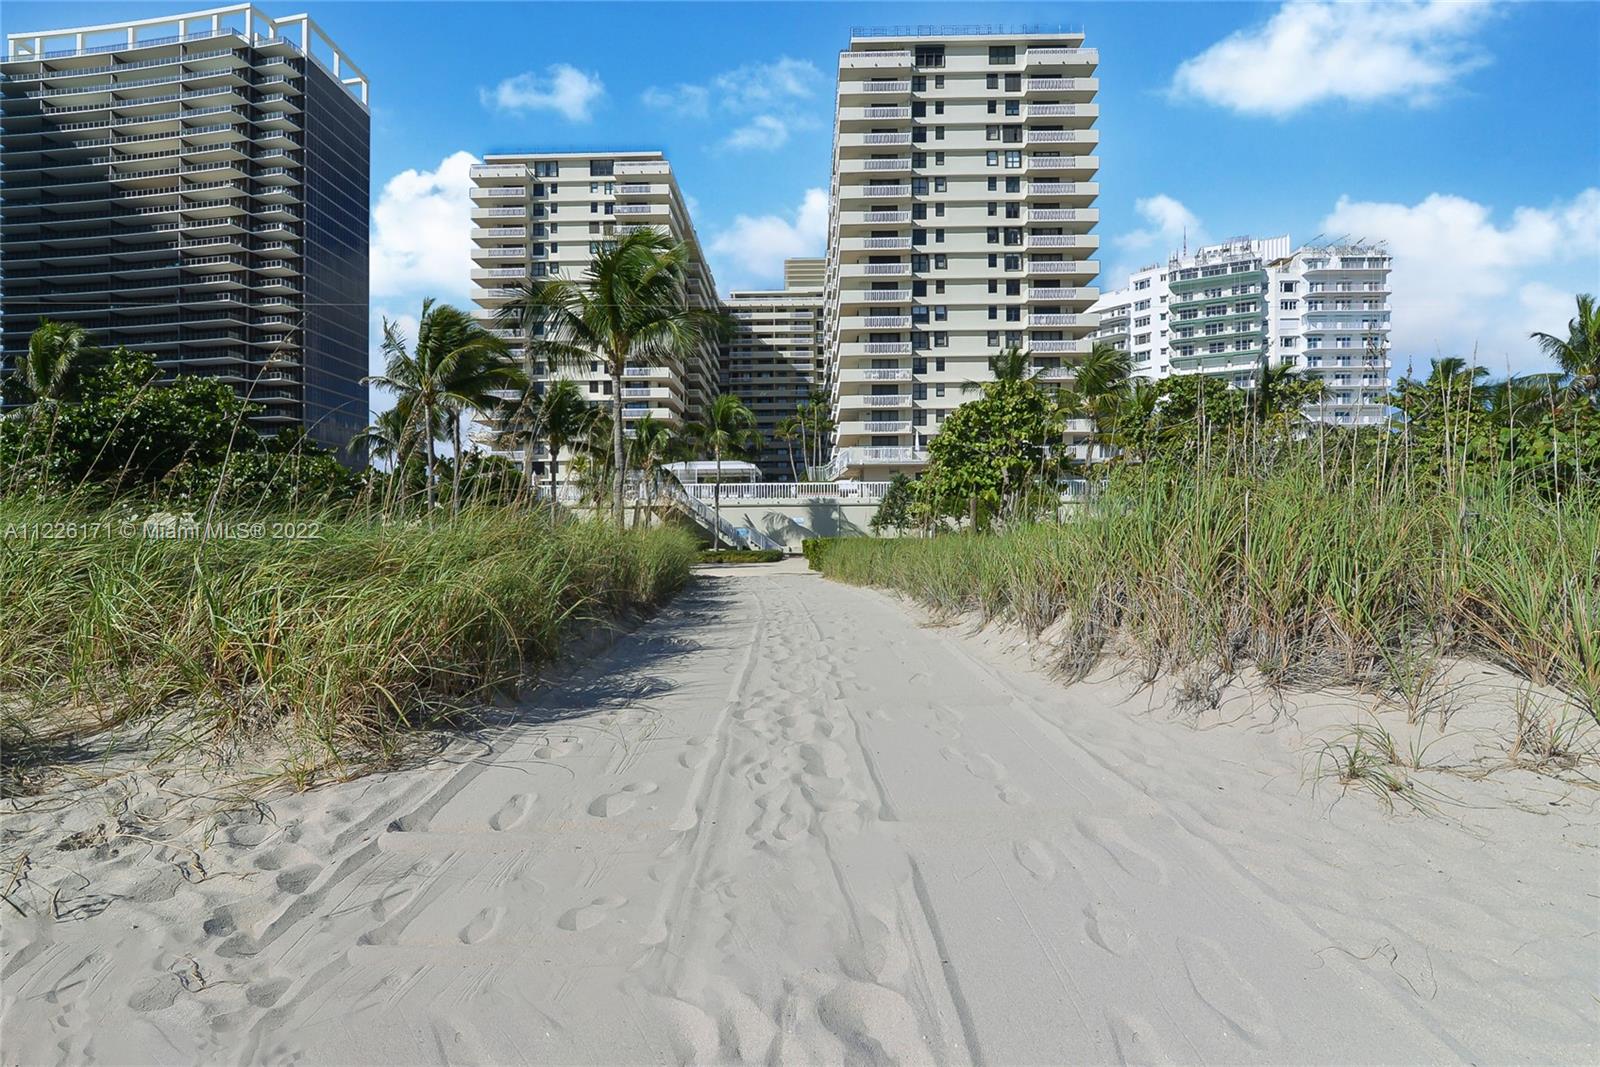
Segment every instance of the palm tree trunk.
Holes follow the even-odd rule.
[[[434,450],[434,412],[431,400],[425,400],[423,405],[424,423],[424,431],[426,438],[426,456],[425,477],[426,499],[430,522],[436,501],[434,478],[435,459]]]
[[[523,476],[519,496],[525,493],[535,497],[534,489],[533,452],[535,444],[535,436],[530,426],[527,438],[524,443],[522,462]]]
[[[808,469],[808,480],[810,476],[809,471],[810,465],[808,447],[808,440],[805,419],[801,418],[799,424],[802,462]]]
[[[549,441],[550,451],[549,469],[550,491],[550,505],[552,522],[554,522],[557,512],[557,459],[562,441],[553,436]]]
[[[786,442],[786,450],[791,469],[792,481],[799,482],[798,474],[795,462],[794,447],[794,441],[791,439]]]
[[[614,361],[612,368],[613,457],[615,466],[614,477],[613,509],[615,522],[619,531],[623,529],[625,517],[624,492],[626,473],[626,460],[624,444],[623,405],[622,391],[623,387],[624,365],[623,361]]]
[[[462,445],[462,438],[460,425],[461,413],[452,414],[452,427],[453,445],[455,454],[452,478],[452,504],[451,511],[453,515],[459,514],[460,508],[460,494],[461,474],[463,462]]]
[[[713,451],[716,465],[716,480],[713,487],[714,497],[714,525],[713,529],[714,547],[719,547],[721,543],[720,498],[721,461],[720,446],[716,446]]]

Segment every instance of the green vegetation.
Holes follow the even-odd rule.
[[[768,563],[778,562],[784,559],[785,555],[781,550],[773,549],[752,550],[748,549],[724,549],[703,551],[699,555],[699,563],[737,564]]]
[[[675,529],[621,532],[595,523],[552,522],[545,512],[469,507],[447,523],[391,522],[350,514],[303,515],[292,520],[230,518],[228,534],[176,539],[128,535],[121,513],[87,514],[73,507],[0,503],[0,661],[0,704],[9,761],[119,722],[160,723],[175,742],[220,754],[248,741],[279,745],[284,768],[302,781],[318,771],[344,775],[397,754],[414,728],[438,725],[549,662],[571,627],[658,605],[685,581],[696,556],[693,538]]]
[[[802,541],[802,553],[808,564],[809,569],[815,571],[823,571],[825,558],[832,547],[846,539],[838,538],[807,538]]]
[[[830,578],[897,589],[942,613],[972,612],[1059,639],[1065,669],[1082,673],[1110,651],[1134,658],[1145,676],[1196,668],[1228,675],[1250,665],[1281,685],[1341,683],[1373,687],[1408,705],[1441,654],[1479,655],[1567,693],[1590,714],[1600,713],[1600,383],[1593,356],[1600,333],[1592,300],[1582,298],[1566,339],[1535,335],[1563,371],[1486,384],[1485,373],[1458,360],[1435,360],[1425,378],[1401,378],[1389,400],[1398,415],[1389,426],[1338,428],[1302,416],[1317,387],[1290,372],[1265,368],[1252,389],[1233,390],[1213,379],[1185,375],[1153,384],[1129,382],[1112,368],[1093,388],[1051,394],[1022,370],[1001,374],[949,420],[930,446],[930,467],[911,489],[892,490],[873,525],[940,535],[913,539],[806,542],[807,559]],[[1059,446],[1063,418],[1089,416],[1094,427],[1090,462]],[[1067,471],[1089,476],[1091,499],[1063,505],[1058,494]]]
[[[504,307],[498,316],[501,326],[519,331],[526,339],[527,358],[557,367],[576,368],[599,362],[611,379],[610,413],[612,498],[613,519],[619,529],[624,525],[626,472],[628,468],[623,412],[624,380],[628,366],[677,363],[694,349],[716,340],[726,332],[728,323],[722,313],[690,304],[685,293],[689,253],[687,246],[647,227],[605,244],[593,258],[582,281],[558,277],[520,283],[517,296]]]
[[[1095,502],[1070,522],[1020,526],[995,536],[838,540],[807,556],[830,578],[896,589],[944,613],[971,612],[1016,623],[1033,636],[1058,624],[1063,629],[1065,666],[1081,673],[1113,647],[1144,662],[1145,676],[1204,663],[1229,673],[1251,664],[1275,682],[1400,685],[1395,668],[1414,651],[1476,653],[1577,695],[1591,711],[1600,699],[1600,498],[1574,496],[1557,504],[1491,487],[1467,496],[1378,485],[1371,477],[1325,477],[1303,459],[1253,477],[1216,469],[1198,473],[1159,469],[1118,474]]]

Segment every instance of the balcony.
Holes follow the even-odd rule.
[[[905,120],[911,118],[911,108],[907,105],[869,105],[864,107],[852,108],[841,108],[839,112],[841,123],[847,123],[865,121],[884,121]]]
[[[628,378],[671,378],[673,373],[670,368],[663,366],[629,366],[624,369],[624,376]]]
[[[838,373],[840,381],[863,382],[909,381],[913,378],[911,370],[903,368],[843,368]]]
[[[470,177],[474,179],[524,179],[527,175],[526,167],[522,165],[475,165],[470,168]]]
[[[522,198],[526,196],[526,190],[522,187],[500,187],[475,187],[470,190],[470,196],[474,199]]]
[[[896,158],[881,158],[847,159],[841,161],[839,167],[842,172],[907,172],[911,169],[909,157],[898,157]]]
[[[909,263],[847,263],[840,266],[841,277],[884,276],[907,275],[911,272]]]
[[[843,96],[864,94],[906,93],[910,91],[910,80],[851,80],[841,79],[839,86],[839,95]]]
[[[513,206],[475,207],[471,209],[470,217],[475,219],[480,218],[497,218],[526,217],[526,206]]]
[[[844,395],[839,398],[839,403],[842,408],[862,407],[869,408],[896,408],[908,406],[911,399],[908,394],[898,393],[894,394],[862,394]]]
[[[1028,316],[1028,325],[1038,327],[1094,327],[1099,326],[1097,314],[1033,313]]]
[[[668,214],[668,206],[664,204],[625,204],[619,203],[614,206],[614,213],[619,216],[664,215]]]
[[[905,329],[910,327],[911,319],[909,315],[867,315],[854,320],[845,320],[840,323],[840,329]]]
[[[1028,103],[1025,112],[1027,118],[1068,117],[1087,115],[1098,116],[1098,105],[1075,103]],[[1070,84],[1070,88],[1062,91],[1076,93],[1081,92],[1091,95],[1098,89],[1098,79],[1086,78],[1082,79],[1066,79]]]
[[[911,185],[907,184],[847,184],[842,186],[839,194],[841,199],[900,199],[910,196]]]
[[[1030,339],[1025,346],[1026,350],[1032,353],[1047,354],[1089,354],[1093,344],[1092,340],[1086,338],[1066,340],[1040,339]]]
[[[1100,241],[1099,236],[1092,234],[1039,234],[1030,232],[1026,236],[1027,248],[1062,248],[1086,250],[1098,249]]]
[[[1025,141],[1029,144],[1098,143],[1098,131],[1083,129],[1039,129],[1030,127],[1026,128]]]
[[[1027,222],[1099,222],[1099,208],[1028,208],[1027,213]]]
[[[1077,275],[1094,276],[1099,273],[1099,262],[1091,260],[1034,260],[1029,261],[1027,265],[1027,273],[1039,275]]]
[[[1099,194],[1099,182],[1072,182],[1047,179],[1034,179],[1028,183],[1026,195],[1029,200],[1048,198],[1055,200],[1078,201],[1073,205],[1087,207]]]
[[[899,433],[909,432],[911,428],[911,422],[907,420],[867,420],[862,423],[864,432],[876,434]]]
[[[852,51],[842,52],[840,56],[840,67],[844,69],[908,69],[912,63],[912,52],[907,49],[894,50]]]
[[[1041,46],[1027,48],[1024,62],[1029,66],[1056,65],[1093,67],[1098,65],[1098,48]],[[1051,80],[1045,77],[1030,79],[1030,81]]]
[[[1044,155],[1035,153],[1027,156],[1027,168],[1033,173],[1045,173],[1068,172],[1087,178],[1098,170],[1099,161],[1096,155]]]
[[[841,293],[840,297],[841,303],[850,303],[861,302],[876,303],[905,302],[910,299],[910,289],[867,289],[853,291],[847,290]]]

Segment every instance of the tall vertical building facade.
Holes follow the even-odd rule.
[[[366,423],[369,205],[369,123],[367,79],[305,14],[274,20],[248,4],[183,15],[8,36],[0,86],[0,273],[0,349],[12,367],[41,318],[80,323],[96,345],[149,351],[163,371],[216,377],[262,408],[258,426],[267,434],[296,425],[321,444],[342,449]]]
[[[722,391],[739,396],[755,414],[763,445],[756,460],[767,480],[789,481],[804,470],[799,441],[784,441],[776,431],[820,385],[824,373],[821,324],[825,261],[821,259],[792,259],[785,261],[785,284],[782,290],[735,290],[725,304],[734,328],[723,349],[721,375]]]
[[[645,226],[654,228],[689,246],[686,298],[697,306],[719,307],[716,289],[671,165],[659,151],[622,151],[601,153],[519,153],[486,156],[484,164],[472,168],[472,292],[479,320],[508,341],[520,357],[524,336],[496,324],[495,314],[515,296],[515,283],[557,276],[581,281],[594,255],[607,243]],[[625,422],[650,415],[676,428],[698,417],[719,386],[719,344],[710,340],[693,351],[655,365],[628,368],[623,398]],[[591,402],[609,404],[612,385],[606,368],[597,360],[582,368],[533,363],[534,381],[543,384],[562,377],[575,379]],[[534,460],[543,471],[552,459],[539,447]],[[560,478],[568,457],[553,457]]]
[[[989,359],[1013,344],[1028,351],[1045,380],[1070,379],[1070,360],[1088,352],[1095,329],[1097,193],[1097,54],[1077,32],[992,33],[956,26],[940,33],[856,30],[839,62],[825,302],[828,381],[836,425],[831,476],[878,479],[923,468],[928,442],[966,395],[963,387],[989,379]]]
[[[1095,338],[1129,353],[1134,375],[1154,380],[1181,373],[1203,373],[1221,377],[1237,388],[1250,387],[1263,364],[1288,365],[1323,382],[1324,398],[1305,412],[1309,417],[1345,425],[1372,425],[1386,419],[1385,397],[1389,381],[1389,253],[1380,245],[1361,242],[1312,243],[1293,249],[1288,235],[1262,239],[1243,237],[1174,254],[1167,262],[1139,269],[1123,287],[1104,293],[1094,307],[1100,319]]]

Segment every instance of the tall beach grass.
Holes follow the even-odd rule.
[[[297,519],[293,527],[246,528],[245,535],[173,540],[146,537],[113,514],[83,514],[63,506],[0,504],[0,638],[0,706],[13,763],[27,753],[118,722],[162,722],[174,728],[162,734],[218,752],[249,737],[270,737],[289,749],[285,765],[304,775],[315,769],[349,770],[395,754],[411,728],[433,724],[547,663],[573,626],[656,605],[683,585],[697,556],[694,540],[676,528],[628,531],[508,509],[470,509],[449,520],[401,522],[346,514]],[[39,536],[41,528],[76,522],[79,535]]]
[[[1290,465],[1262,476],[1210,472],[1124,472],[1069,522],[1019,528],[994,536],[948,535],[930,539],[844,540],[828,544],[819,564],[830,579],[897,590],[942,614],[971,613],[1016,624],[1034,637],[1052,626],[1060,633],[1064,668],[1082,673],[1110,652],[1133,657],[1146,676],[1201,665],[1229,672],[1253,665],[1275,683],[1289,685],[1358,684],[1404,692],[1422,665],[1445,653],[1489,658],[1537,682],[1563,688],[1592,715],[1600,705],[1600,503],[1592,496],[1553,503],[1486,485],[1470,492],[1409,491],[1356,481],[1332,486],[1312,468]]]

